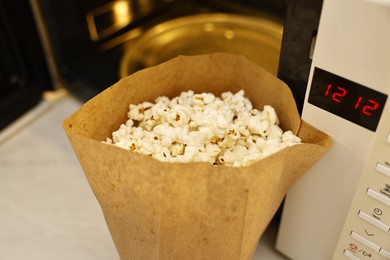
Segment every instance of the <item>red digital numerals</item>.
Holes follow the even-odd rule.
[[[366,100],[363,96],[359,96],[355,102],[354,105],[354,109],[358,110],[362,113],[368,116],[372,116],[372,112],[378,109],[379,105],[379,103],[372,99],[370,99]],[[348,94],[348,90],[343,87],[339,86],[334,87],[332,84],[329,84],[326,89],[324,94],[329,97],[335,102],[340,103],[342,102],[344,97]]]

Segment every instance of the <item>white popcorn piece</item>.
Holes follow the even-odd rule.
[[[171,125],[175,127],[187,125],[191,117],[190,117],[192,110],[188,107],[181,105],[175,105],[167,116],[167,120]]]
[[[155,103],[158,104],[164,105],[167,106],[170,104],[170,99],[168,97],[164,96],[159,96],[161,97],[157,97],[155,100]]]
[[[225,132],[226,137],[228,137],[230,139],[234,140],[238,140],[241,136],[241,134],[239,130],[239,126],[238,128],[235,124],[230,124],[229,127],[226,128],[226,134]]]
[[[137,105],[131,104],[129,106],[129,111],[127,115],[129,119],[137,120],[138,121],[142,120],[144,116],[143,114],[144,110],[141,105]]]
[[[241,126],[239,127],[238,128],[239,132],[241,135],[242,136],[246,137],[250,135],[251,134],[250,130],[246,127],[245,126]]]
[[[160,149],[152,155],[155,159],[157,159],[161,161],[167,161],[171,158],[172,158],[171,154],[168,148],[167,147],[163,147]]]
[[[164,102],[161,102],[157,103],[151,108],[151,112],[154,120],[159,120],[165,118],[169,113],[170,109],[167,104],[164,103]]]
[[[137,140],[142,138],[144,135],[144,130],[140,127],[132,127],[131,136],[132,137]]]
[[[231,150],[226,150],[223,154],[218,157],[218,160],[219,164],[230,166],[232,166],[236,158],[234,154]]]
[[[286,147],[303,142],[290,131],[283,132],[279,125],[279,120],[274,108],[268,105],[264,106],[262,110],[254,109],[250,100],[246,98],[243,89],[235,93],[225,92],[218,97],[211,93],[195,93],[191,90],[182,92],[179,96],[170,99],[164,96],[156,98],[153,102],[143,102],[139,104],[129,104],[128,120],[112,133],[112,137],[101,142],[120,147],[127,150],[149,155],[158,160],[166,162],[206,162],[214,164],[237,167],[248,166]]]
[[[137,151],[143,154],[150,155],[151,155],[155,152],[155,148],[153,144],[148,140],[146,139],[141,139],[143,140],[138,140],[137,144],[139,148],[138,149]]]
[[[111,138],[107,137],[105,141],[101,141],[104,143],[111,144],[113,144],[113,140]]]
[[[248,121],[248,128],[251,132],[255,134],[259,134],[263,136],[265,136],[265,132],[266,132],[270,125],[270,122],[267,120],[261,120],[259,116],[251,116]]]
[[[161,143],[160,142],[161,146],[169,148],[167,147],[170,147],[172,145],[173,141],[172,139],[166,136],[162,136],[160,137]]]
[[[168,148],[172,156],[172,157],[176,157],[184,154],[184,144],[182,143],[175,142],[171,144]]]
[[[230,120],[226,118],[225,119],[224,113],[223,115],[222,113],[217,115],[216,120],[218,127],[226,129],[224,128],[227,128],[230,124]]]
[[[206,134],[202,133],[199,131],[190,131],[187,136],[183,136],[182,142],[189,147],[202,147],[205,142],[206,138]]]
[[[277,125],[279,124],[279,120],[276,113],[274,108],[272,106],[266,105],[265,105],[261,114],[269,121],[271,125]]]
[[[299,137],[295,136],[291,131],[287,131],[283,133],[282,138],[282,142],[285,143],[290,146],[291,145],[299,143],[302,141]]]
[[[265,133],[268,139],[281,139],[283,134],[283,130],[277,125],[273,124],[271,124],[268,129],[267,129]]]
[[[184,154],[183,155],[188,161],[192,161],[192,159],[195,155],[195,154],[199,153],[199,149],[198,148],[194,146],[188,146],[190,145],[186,146],[185,146],[184,150]]]
[[[243,159],[241,163],[242,166],[247,166],[256,162],[262,159],[263,158],[261,153],[259,152],[255,153],[251,153],[246,155]]]
[[[188,105],[192,105],[192,100],[194,93],[194,91],[190,90],[186,91],[181,92],[179,96],[182,101],[183,99],[183,103]]]
[[[215,158],[212,154],[205,152],[198,152],[194,154],[193,161],[200,162],[207,162],[213,164],[214,164],[215,160]]]
[[[212,103],[214,101],[215,97],[213,94],[209,93],[202,93],[204,103],[207,104]]]
[[[134,126],[134,121],[132,119],[128,119],[125,124],[127,125],[125,126],[132,128],[130,127]]]
[[[203,94],[194,94],[192,100],[195,105],[201,106],[205,104],[205,103],[204,99]]]
[[[246,147],[242,145],[235,145],[232,150],[227,150],[220,156],[219,161],[226,165],[238,167],[239,166],[241,166],[241,163],[248,151]]]

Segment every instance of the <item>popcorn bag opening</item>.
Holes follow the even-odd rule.
[[[259,239],[280,205],[289,187],[331,147],[331,138],[300,119],[291,91],[286,85],[264,69],[240,56],[231,54],[218,53],[209,55],[189,56],[180,56],[160,65],[139,71],[121,80],[89,101],[62,123],[63,127],[101,208],[119,255],[121,259],[216,259],[249,260],[253,256]],[[291,146],[244,167],[213,165],[207,162],[162,162],[147,155],[129,151],[102,142],[127,120],[129,104],[138,104],[146,101],[151,102],[162,95],[172,98],[189,89],[197,93],[212,93],[217,96],[226,91],[237,92],[243,89],[255,108],[261,109],[268,104],[276,110],[282,130],[290,130],[302,140],[302,144]]]

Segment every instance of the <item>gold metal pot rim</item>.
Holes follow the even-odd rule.
[[[120,64],[119,75],[122,78],[140,69],[156,65],[179,55],[193,55],[210,53],[215,52],[225,52],[229,53],[240,54],[269,70],[272,73],[276,74],[279,60],[280,48],[283,30],[283,23],[264,18],[249,16],[229,14],[199,14],[173,19],[154,26],[142,34],[135,40],[131,42],[125,47],[125,51]]]

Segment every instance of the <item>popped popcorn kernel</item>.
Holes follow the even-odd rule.
[[[284,132],[279,126],[279,119],[273,107],[269,105],[265,105],[262,110],[254,108],[250,100],[245,97],[245,92],[241,90],[235,93],[225,92],[218,97],[211,93],[194,93],[190,89],[171,99],[165,96],[160,96],[152,102],[143,102],[139,104],[129,104],[128,120],[112,133],[112,137],[107,137],[103,143],[114,145],[133,152],[137,152],[151,156],[158,160],[165,162],[206,162],[216,165],[222,165],[236,167],[242,167],[250,165],[264,158],[285,148],[303,142],[290,131]]]

